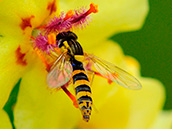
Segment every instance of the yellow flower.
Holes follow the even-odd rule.
[[[6,112],[2,110],[0,112],[0,128],[3,129],[8,129],[12,128],[10,121]]]
[[[79,1],[65,0],[59,2],[55,0],[47,0],[41,1],[37,0],[19,0],[15,1],[5,0],[1,0],[0,3],[0,50],[1,52],[0,57],[1,61],[0,66],[0,108],[2,109],[7,101],[11,91],[20,78],[22,78],[16,105],[14,109],[14,124],[17,129],[36,129],[40,128],[45,129],[71,129],[77,127],[82,129],[86,128],[101,129],[107,128],[110,129],[114,128],[119,129],[145,129],[149,128],[156,118],[164,102],[164,90],[162,84],[158,81],[154,79],[141,77],[139,72],[140,68],[139,63],[133,58],[124,55],[119,45],[107,40],[107,38],[118,32],[134,30],[138,29],[142,26],[148,11],[148,5],[147,0],[131,0],[130,2],[126,0],[109,0],[108,2],[104,0],[100,1],[96,0],[93,2],[99,5],[99,13],[93,16],[93,21],[86,29],[80,30],[74,30],[77,34],[79,38],[79,41],[85,50],[95,54],[96,55],[125,69],[137,77],[141,82],[143,86],[143,89],[139,91],[131,91],[118,86],[117,84],[108,85],[107,80],[99,77],[95,77],[92,88],[94,104],[98,111],[93,112],[89,123],[85,123],[81,118],[81,115],[78,109],[74,108],[73,104],[63,91],[60,91],[51,93],[47,88],[46,78],[47,74],[45,67],[41,60],[34,51],[30,41],[31,35],[34,35],[34,29],[46,23],[55,15],[58,15],[61,10],[66,12],[71,9],[75,9],[79,7],[90,5],[90,0]],[[5,112],[1,109],[0,116],[0,127],[6,129],[12,128]],[[69,90],[73,90],[71,86]]]
[[[164,103],[164,95],[165,97],[163,85],[158,81],[154,79],[140,77],[139,72],[140,67],[138,62],[134,58],[126,56],[121,53],[121,48],[117,45],[110,41],[106,43],[106,47],[101,46],[96,49],[97,53],[95,54],[100,57],[105,58],[117,64],[125,69],[137,77],[143,85],[142,89],[137,91],[131,90],[126,89],[116,84],[111,84],[112,86],[108,85],[106,80],[103,80],[98,77],[94,79],[94,82],[92,87],[93,91],[93,99],[95,99],[95,105],[98,109],[98,113],[93,111],[92,117],[89,123],[85,123],[82,121],[80,121],[79,126],[80,128],[85,129],[89,128],[90,129],[102,129],[106,128],[111,129],[111,128],[116,129],[149,129],[153,122],[156,118]],[[106,53],[112,53],[113,51],[117,52],[108,56],[106,56],[109,54],[104,54]],[[102,48],[106,52],[103,54],[101,52]],[[123,55],[116,58],[116,54]]]
[[[161,111],[158,116],[156,120],[155,119],[153,126],[152,124],[151,129],[171,129],[172,127],[172,111],[170,110],[168,111]]]

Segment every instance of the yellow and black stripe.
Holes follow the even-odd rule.
[[[92,103],[91,92],[90,83],[86,73],[83,67],[83,66],[82,62],[75,60],[74,59],[72,63],[73,69],[73,83],[75,90],[76,98],[78,102],[79,107],[83,115],[84,120],[88,121],[89,119],[89,117],[91,114],[92,107],[91,109]]]
[[[69,32],[64,32],[60,33],[56,36],[57,42],[57,44],[59,48],[63,47],[68,50],[68,54],[70,57],[70,61],[72,65],[73,69],[73,74],[72,79],[73,77],[73,83],[75,91],[77,101],[80,109],[83,116],[83,119],[88,122],[90,118],[92,107],[92,103],[91,92],[90,83],[86,73],[83,66],[82,60],[84,57],[84,55],[83,50],[81,46],[77,41],[77,37],[73,32],[67,31]]]

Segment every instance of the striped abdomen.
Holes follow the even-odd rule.
[[[72,63],[73,69],[73,82],[75,90],[76,96],[77,101],[80,109],[83,116],[83,119],[88,122],[88,121],[90,117],[92,108],[91,109],[92,104],[91,91],[90,87],[90,83],[86,73],[83,67],[83,66],[82,62],[76,61],[76,60]]]

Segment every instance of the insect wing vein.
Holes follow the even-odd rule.
[[[120,85],[126,88],[131,89],[140,89],[142,87],[139,81],[133,76],[127,72],[120,68],[110,63],[99,58],[95,56],[90,54],[86,54],[86,59],[91,65],[88,66],[90,67],[86,67],[86,69],[92,71],[100,73],[102,76],[106,78],[111,80],[111,81],[115,82]]]
[[[66,59],[68,58],[66,53],[62,53],[64,54],[61,54],[57,60],[55,62],[47,76],[47,82],[49,87],[53,88],[57,88],[62,86],[69,82],[72,76],[72,73],[73,71],[71,63]]]

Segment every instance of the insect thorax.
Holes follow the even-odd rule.
[[[72,55],[72,56],[79,55],[83,55],[83,50],[80,44],[77,40],[77,38],[76,34],[72,33],[74,32],[69,31],[68,32],[64,32],[60,33],[56,36],[57,44],[59,48],[63,47],[64,46],[67,50],[68,48],[68,53]],[[67,43],[64,42],[66,41]]]

